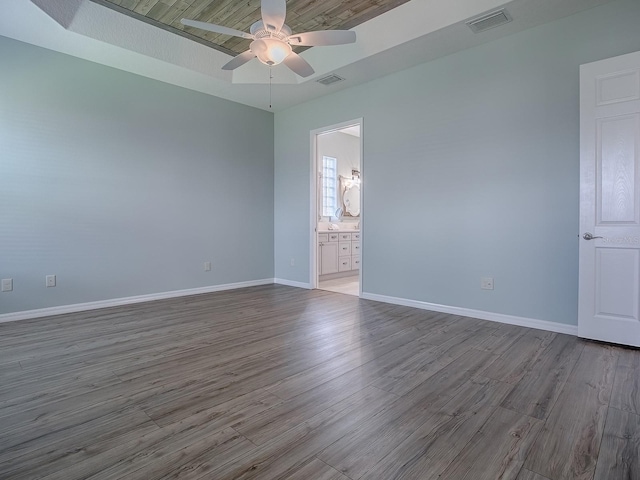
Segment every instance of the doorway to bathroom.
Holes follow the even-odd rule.
[[[358,296],[362,293],[362,265],[363,225],[362,205],[363,183],[363,149],[362,118],[312,131],[311,136],[312,178],[311,221],[312,238],[311,253],[311,288]]]

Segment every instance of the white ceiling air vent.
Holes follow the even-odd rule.
[[[316,80],[316,81],[321,84],[326,86],[345,80],[345,79],[335,74],[331,74]]]
[[[504,9],[500,9],[465,22],[474,33],[479,33],[493,28],[510,22],[512,19],[511,15]]]

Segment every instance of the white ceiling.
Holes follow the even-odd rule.
[[[360,125],[356,125],[348,127],[338,130],[341,134],[342,133],[357,137],[360,137]]]
[[[273,67],[272,111],[276,111],[419,64],[612,1],[608,0],[515,0],[505,4],[503,0],[413,0],[354,28],[358,38],[356,44],[330,47],[316,47],[301,53],[315,69],[316,74],[306,79],[297,76],[283,66]],[[269,110],[269,69],[255,60],[232,72],[219,69],[231,56],[122,14],[88,0],[3,0],[3,11],[0,17],[0,35],[8,37],[141,75],[259,108]],[[474,35],[464,21],[505,5],[514,19],[511,23]],[[347,80],[328,86],[319,85],[316,80],[331,73],[335,73]]]

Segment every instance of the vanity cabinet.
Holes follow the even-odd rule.
[[[360,232],[318,233],[319,274],[322,275],[354,271],[360,269]]]

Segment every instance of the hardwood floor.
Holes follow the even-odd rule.
[[[272,285],[10,323],[0,324],[0,479],[250,479],[347,480],[426,479],[481,480],[640,479],[640,351],[594,343],[563,335],[363,300],[353,296]]]

